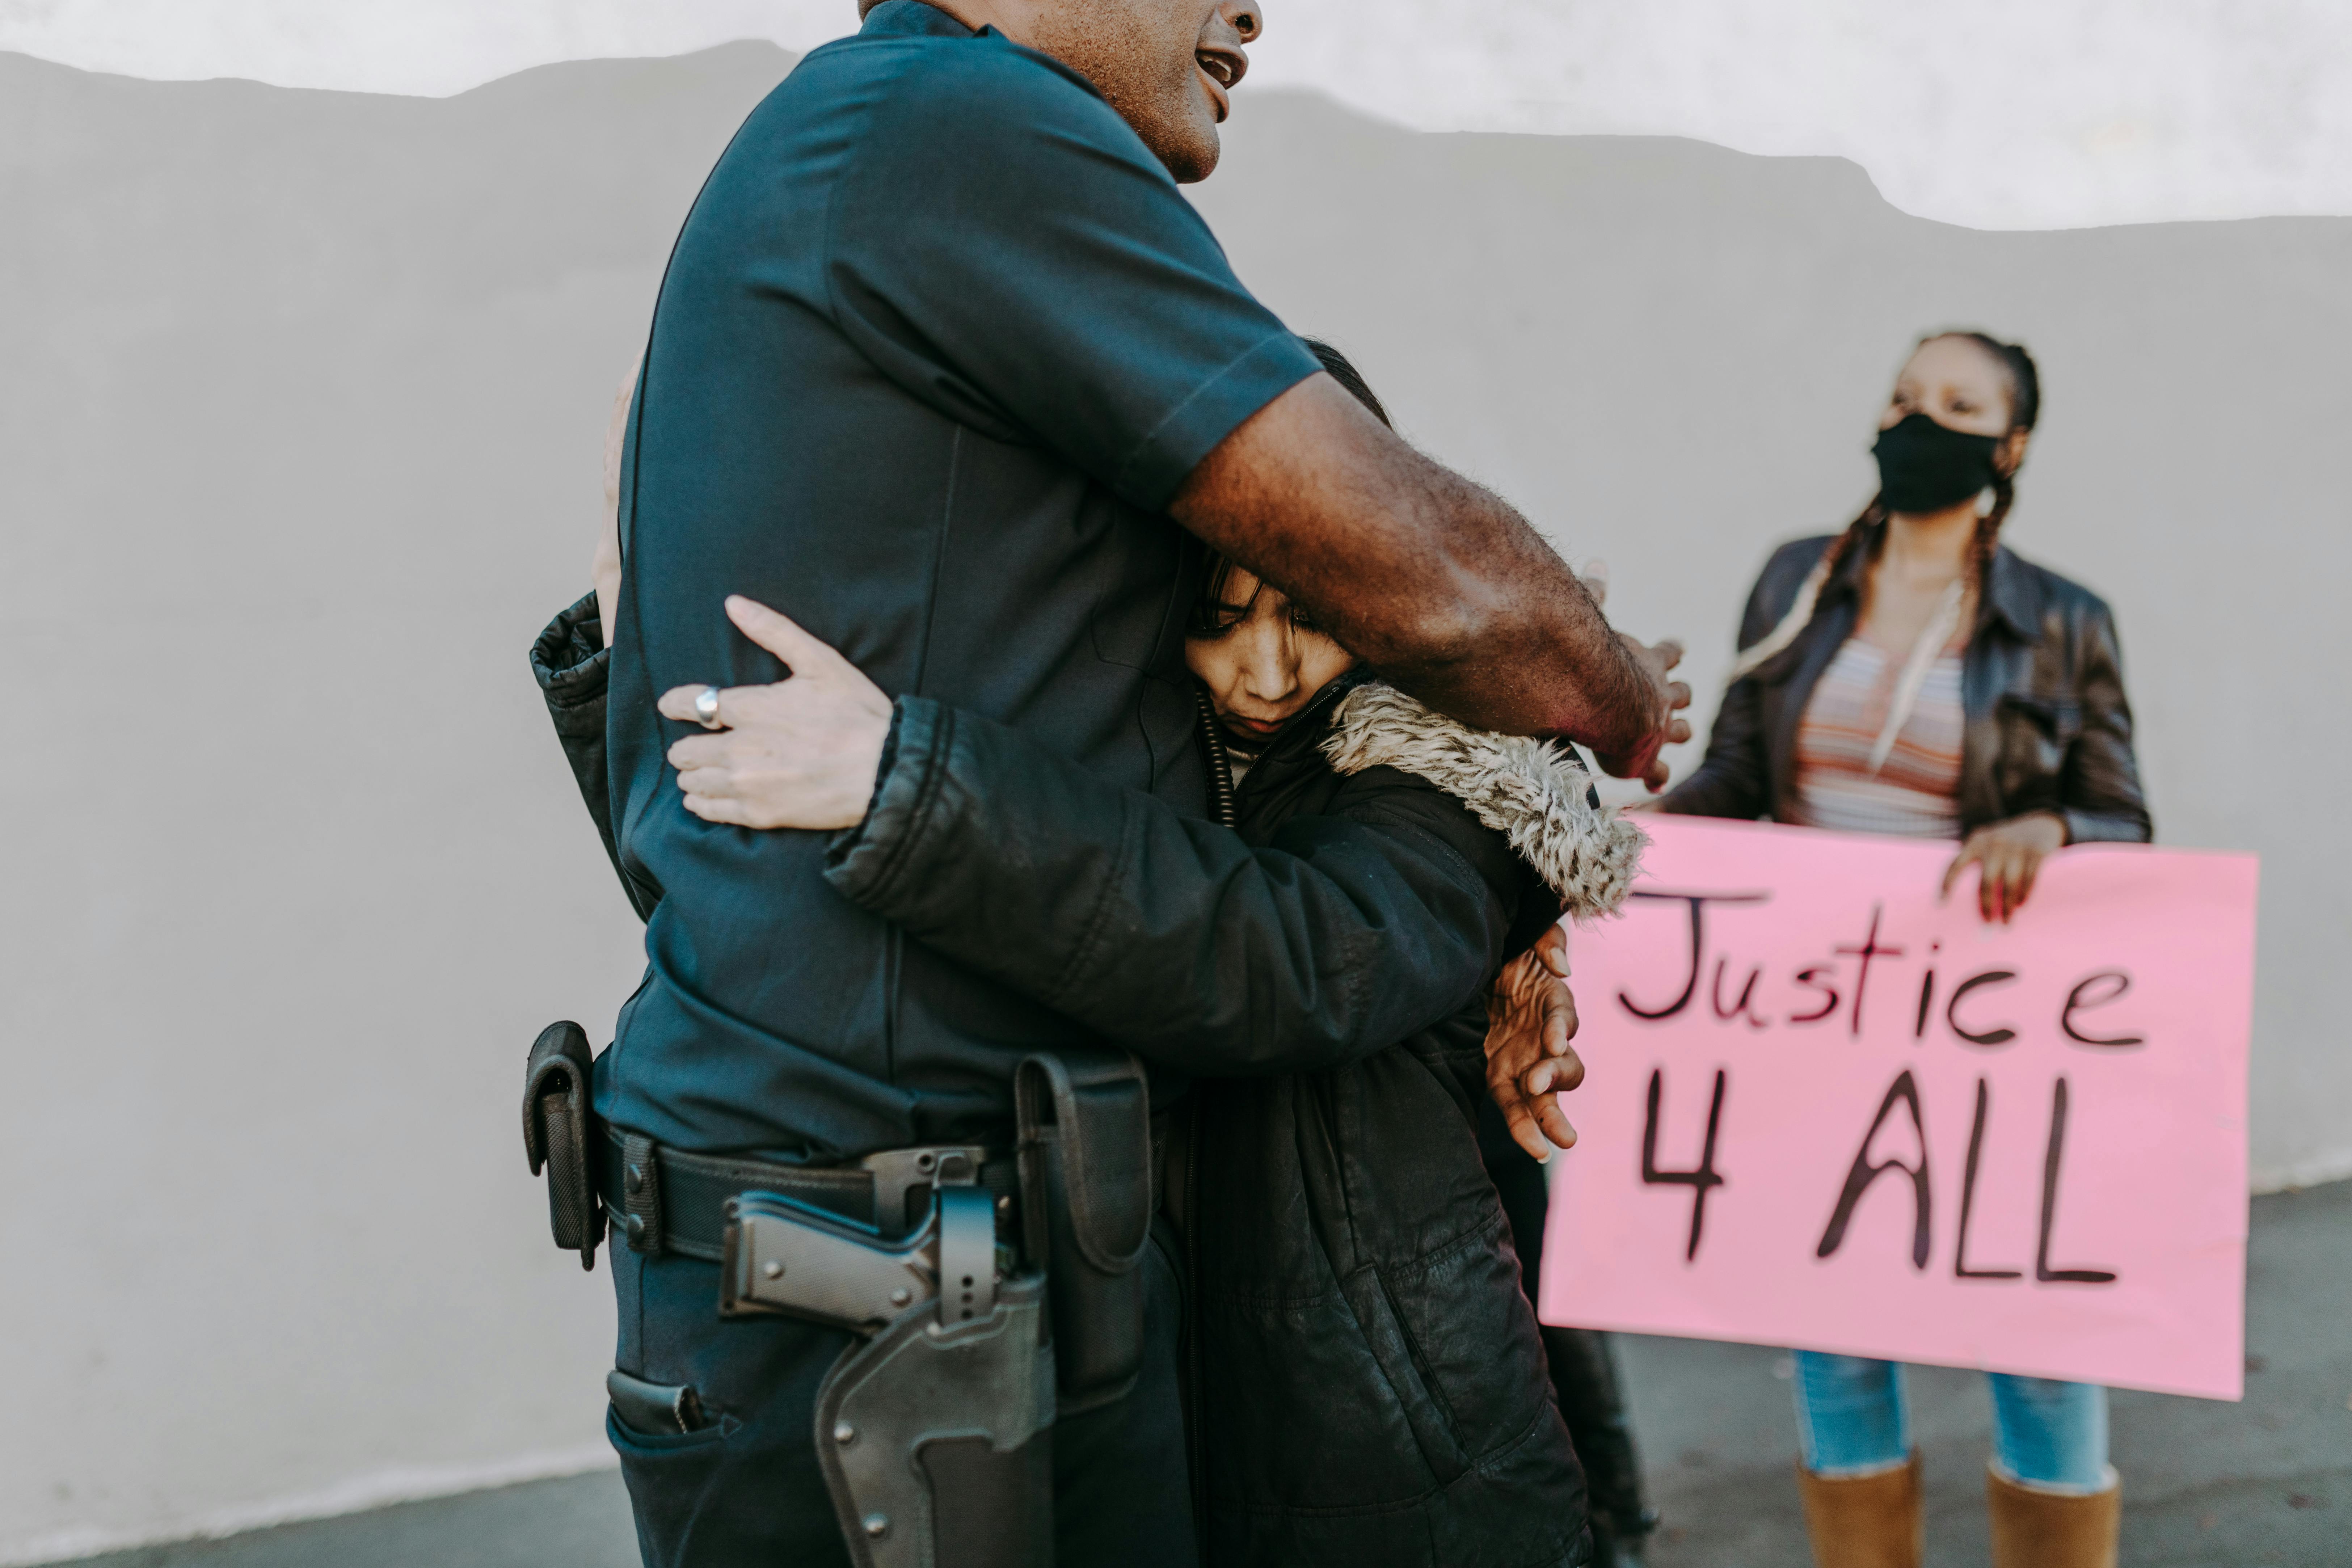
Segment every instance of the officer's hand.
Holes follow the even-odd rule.
[[[773,610],[736,595],[725,601],[728,616],[745,636],[782,660],[793,673],[781,683],[719,689],[717,731],[694,734],[673,744],[667,754],[688,810],[707,820],[757,828],[839,829],[857,826],[866,813],[891,722],[892,701],[842,655]],[[672,720],[697,721],[696,700],[710,688],[694,685],[671,689],[658,700],[659,712]]]
[[[1688,721],[1678,716],[1692,701],[1689,684],[1670,677],[1685,654],[1681,643],[1671,639],[1649,646],[1622,632],[1618,635],[1633,668],[1649,687],[1653,725],[1645,741],[1633,751],[1622,753],[1595,753],[1604,771],[1614,777],[1639,779],[1654,795],[1664,790],[1670,778],[1669,766],[1660,754],[1663,746],[1688,742],[1693,732]]]
[[[1557,1095],[1578,1088],[1584,1077],[1583,1065],[1569,1044],[1579,1026],[1572,995],[1564,982],[1568,972],[1565,931],[1555,925],[1527,952],[1505,966],[1487,1002],[1489,1026],[1486,1041],[1488,1090],[1504,1113],[1515,1141],[1538,1161],[1548,1161],[1554,1148],[1572,1148],[1578,1136],[1559,1108]]]

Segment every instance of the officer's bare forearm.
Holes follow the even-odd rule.
[[[1517,511],[1491,492],[1417,453],[1366,412],[1328,375],[1317,375],[1283,395],[1225,439],[1184,483],[1171,510],[1189,530],[1288,594],[1382,677],[1470,725],[1514,732],[1565,735],[1605,753],[1629,753],[1647,745],[1665,719],[1664,699],[1568,565]]]

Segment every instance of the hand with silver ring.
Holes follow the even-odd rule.
[[[668,751],[688,810],[709,821],[758,828],[838,829],[856,826],[866,813],[891,721],[892,700],[842,655],[776,612],[740,595],[728,598],[725,612],[746,637],[780,658],[793,674],[781,683],[719,689],[707,685],[679,686],[663,693],[656,706],[665,718],[698,722],[712,733],[688,736]]]

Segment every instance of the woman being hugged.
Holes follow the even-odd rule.
[[[2006,923],[2026,901],[2046,857],[2070,843],[2149,840],[2112,613],[2093,593],[2013,553],[1999,541],[2041,406],[2038,370],[2025,349],[1970,331],[1926,338],[1904,366],[1878,426],[1879,494],[1843,533],[1790,542],[1771,556],[1747,602],[1735,667],[1700,769],[1659,805],[1669,812],[1960,841],[1943,886],[1948,895],[1975,864],[1981,917]],[[1795,1384],[1802,1459],[1799,1477],[1817,1561],[1826,1568],[1916,1568],[1921,1554],[1919,1463],[1910,1443],[1899,1368],[1888,1363],[1799,1351]],[[1994,1373],[1995,1444],[1988,1482],[1996,1568],[2105,1568],[2114,1563],[2121,1489],[2108,1460],[2105,1390],[2093,1386]]]

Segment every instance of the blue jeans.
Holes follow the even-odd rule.
[[[1831,1479],[1867,1475],[1899,1468],[1912,1452],[1901,1366],[1888,1362],[1796,1350],[1793,1384],[1803,1462],[1810,1472]],[[1995,1373],[1989,1373],[1994,1411],[1994,1469],[2007,1479],[2039,1489],[2084,1494],[2104,1491],[2109,1484],[2107,1391],[2096,1385]]]

